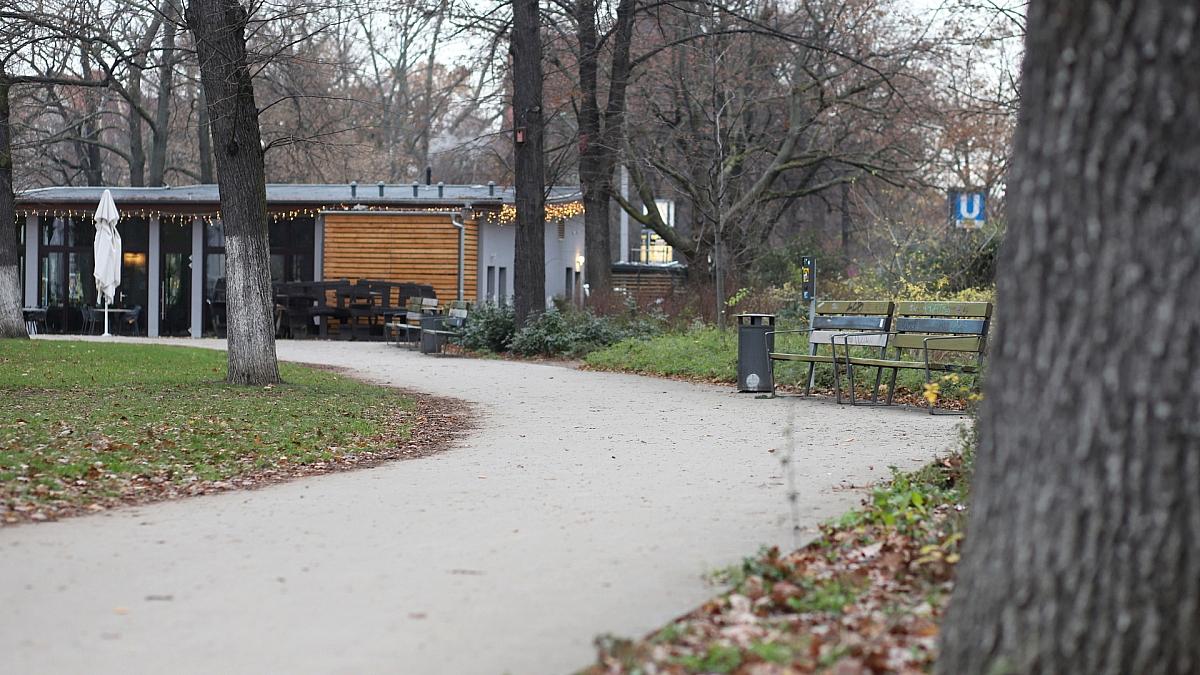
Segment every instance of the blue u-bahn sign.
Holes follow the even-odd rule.
[[[982,191],[951,191],[949,195],[951,218],[957,227],[967,229],[973,229],[981,227],[986,223],[986,194]]]

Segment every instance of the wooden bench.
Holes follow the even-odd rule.
[[[884,356],[891,324],[893,303],[889,301],[823,301],[816,305],[812,325],[807,329],[768,331],[768,353],[772,368],[772,389],[774,393],[774,361],[794,361],[808,363],[808,372],[805,382],[805,395],[811,395],[815,364],[831,364],[834,370],[835,397],[838,402],[842,401],[836,346],[841,344],[877,348],[880,357]],[[777,352],[773,349],[773,340],[770,336],[791,333],[808,333],[808,354]],[[818,354],[819,346],[829,346],[829,354]],[[876,391],[883,371],[878,369]],[[853,403],[853,386],[850,394]]]
[[[451,303],[445,317],[441,323],[439,329],[427,331],[431,334],[447,338],[456,338],[462,336],[471,307],[469,302],[456,300]]]
[[[851,355],[849,347],[856,344],[852,338],[836,337],[835,344],[843,346],[843,356],[835,360],[847,364],[853,403],[855,366],[874,367],[879,374],[885,369],[892,370],[886,403],[892,403],[898,369],[924,370],[926,384],[931,384],[934,372],[976,374],[982,370],[992,309],[990,302],[899,302],[895,310],[891,332],[882,331],[875,336],[886,336],[888,344],[879,358]],[[929,408],[931,415],[935,410],[935,404],[931,399]],[[965,360],[950,360],[949,356],[965,357]],[[887,350],[893,350],[894,358],[887,358]],[[876,393],[880,380],[876,378]]]

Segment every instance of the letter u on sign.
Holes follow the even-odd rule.
[[[986,219],[986,204],[984,192],[957,192],[951,194],[953,209],[953,217],[958,227],[965,228],[973,228],[982,226]]]

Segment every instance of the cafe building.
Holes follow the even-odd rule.
[[[273,184],[267,186],[271,276],[274,283],[372,280],[430,287],[440,300],[455,300],[461,283],[463,298],[477,302],[510,303],[513,291],[515,216],[513,189],[493,185]],[[121,216],[118,229],[122,239],[122,278],[114,305],[125,310],[131,332],[151,336],[201,336],[219,332],[218,308],[223,302],[225,279],[225,237],[217,185],[152,188],[109,187]],[[51,187],[27,191],[17,196],[17,225],[25,307],[46,309],[46,330],[59,333],[82,333],[96,305],[92,248],[95,232],[92,219],[104,187]],[[578,188],[555,187],[547,198],[545,239],[547,304],[557,297],[582,302],[584,249],[582,208]]]

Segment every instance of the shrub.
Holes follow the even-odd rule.
[[[659,314],[654,314],[626,317],[609,317],[597,316],[589,310],[578,310],[571,308],[565,310],[551,309],[533,318],[515,334],[510,344],[511,352],[526,356],[563,356],[578,357],[630,337],[654,334],[661,330],[664,320]]]
[[[550,309],[532,318],[515,335],[510,345],[513,352],[521,355],[530,356],[538,355],[553,356],[559,355],[578,356],[597,348],[617,341],[623,336],[612,320],[596,316],[588,311],[562,311]]]
[[[481,305],[470,312],[460,343],[464,348],[475,351],[502,352],[508,350],[516,332],[514,311],[511,306],[500,306],[489,303]]]

